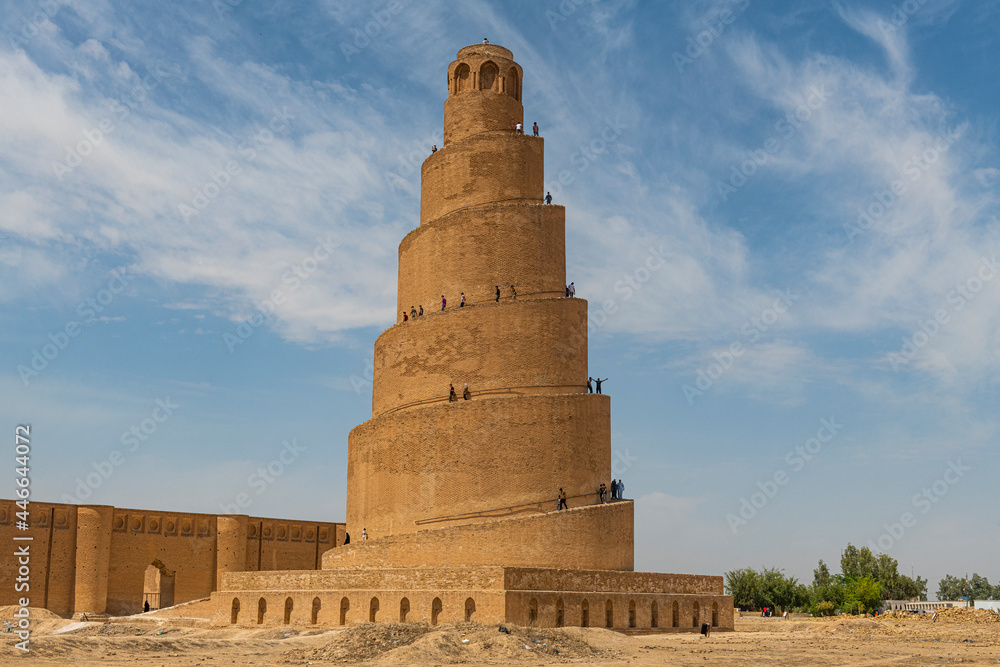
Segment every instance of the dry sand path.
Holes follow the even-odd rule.
[[[160,620],[125,618],[106,624],[86,624],[58,634],[71,623],[39,609],[28,656],[12,648],[14,640],[8,640],[0,654],[0,665],[76,666],[83,667],[139,665],[146,667],[313,665],[418,665],[485,664],[508,665],[566,664],[595,665],[757,665],[776,667],[799,665],[1000,665],[1000,613],[951,611],[932,623],[929,617],[862,619],[845,617],[795,620],[738,618],[736,632],[716,633],[707,638],[692,634],[625,635],[598,628],[531,629],[511,627],[511,634],[499,632],[496,626],[365,625],[326,630],[292,627],[260,629],[212,628],[191,618]]]

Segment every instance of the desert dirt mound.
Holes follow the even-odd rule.
[[[951,608],[942,610],[937,612],[937,622],[954,623],[968,623],[978,625],[987,625],[1000,624],[1000,613],[985,609],[963,608]],[[932,622],[931,618],[932,614],[923,614],[917,616],[921,621]]]
[[[297,651],[293,658],[305,661],[351,663],[375,661],[391,664],[436,663],[505,663],[544,657],[551,660],[610,657],[612,652],[595,648],[584,639],[581,632],[567,629],[532,629],[513,626],[486,626],[471,624],[430,626],[426,624],[374,624],[352,627],[334,636],[325,644],[319,647]]]
[[[30,619],[34,622],[46,620],[65,620],[60,616],[44,608],[29,607]],[[15,605],[8,605],[6,606],[0,606],[0,620],[5,621],[10,621],[14,619],[14,613],[22,608]]]

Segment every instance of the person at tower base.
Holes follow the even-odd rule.
[[[464,293],[463,291],[461,294],[460,303],[460,307],[464,307],[466,300]]]
[[[512,285],[511,287],[512,295],[512,300],[516,300],[517,293],[516,290],[515,286]]]
[[[453,383],[450,387],[449,398],[449,402],[453,402],[457,400],[457,395],[454,388]]]
[[[499,286],[497,284],[496,289],[496,302],[498,303],[500,299],[501,293]]]
[[[411,306],[410,317],[411,319],[415,319],[417,316],[417,312],[415,308],[416,307]]]
[[[466,383],[464,387],[463,396],[464,400],[469,400],[471,397],[471,391],[470,391],[468,383]]]
[[[418,317],[423,315],[423,310],[422,303],[419,307]]]
[[[441,310],[443,311],[445,310],[447,301],[444,295],[442,295],[441,304]]]
[[[566,493],[561,487],[559,490],[557,505],[557,510],[560,510],[568,508],[566,500]]]

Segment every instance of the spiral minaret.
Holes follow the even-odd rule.
[[[341,625],[366,622],[480,622],[554,627],[576,625],[696,633],[703,622],[720,629],[733,629],[732,598],[723,594],[723,577],[634,572],[634,510],[632,500],[601,501],[597,489],[611,477],[610,398],[587,392],[587,301],[565,295],[565,208],[543,202],[544,139],[514,130],[523,121],[522,70],[506,48],[487,44],[464,47],[449,67],[443,145],[422,166],[420,225],[399,244],[398,321],[376,339],[372,418],[350,431],[346,490],[349,542],[323,552],[321,571],[222,572],[220,592],[212,595],[217,624],[288,623],[282,615],[238,617],[238,609],[273,609],[312,610],[311,624]],[[569,509],[556,510],[559,489],[566,493]]]
[[[448,95],[444,109],[444,143],[422,165],[420,225],[400,242],[397,323],[380,335],[376,343],[372,419],[356,427],[350,434],[347,494],[347,529],[356,540],[363,528],[371,539],[553,510],[560,487],[568,494],[570,508],[596,504],[599,484],[611,481],[610,398],[587,393],[587,301],[565,296],[565,207],[543,203],[544,139],[514,130],[524,119],[521,97],[523,73],[507,48],[483,43],[461,49],[448,69]],[[404,321],[403,315],[422,308],[424,315]],[[456,388],[458,401],[448,401],[450,384]],[[472,397],[462,398],[467,383]]]

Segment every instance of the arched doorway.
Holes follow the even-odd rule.
[[[658,628],[658,603],[654,600],[651,604],[650,619],[651,617],[651,628]]]
[[[672,627],[676,628],[679,627],[679,604],[677,600],[672,603]]]
[[[488,61],[481,66],[479,80],[480,86],[480,90],[492,90],[495,88],[497,79],[499,74],[499,68],[492,62]]]
[[[712,607],[712,628],[718,627],[718,606],[717,602],[713,602]]]
[[[340,616],[339,621],[340,625],[347,625],[347,615],[350,608],[350,604],[349,600],[346,596],[342,598],[340,608]]]
[[[438,625],[439,616],[443,608],[441,598],[434,598],[432,603],[431,616],[431,625]]]
[[[634,600],[629,602],[628,627],[631,628],[636,628],[636,605]]]
[[[284,607],[283,622],[284,625],[289,625],[291,622],[291,616],[293,608],[293,601],[291,597],[287,597],[285,601]]]
[[[409,599],[405,597],[400,600],[399,617],[399,622],[406,622],[408,614],[410,610],[410,604]]]
[[[474,615],[476,611],[476,605],[474,600],[471,596],[465,602],[465,622],[469,623],[473,621]]]
[[[463,63],[456,68],[454,75],[454,92],[457,93],[471,90],[472,85],[471,80],[471,72],[469,66]]]
[[[374,623],[376,622],[376,616],[379,609],[379,601],[377,597],[372,597],[370,603],[369,618],[369,622]]]
[[[315,597],[312,602],[311,613],[311,624],[317,624],[319,617],[319,613],[321,609],[321,601],[319,597]]]
[[[261,597],[258,602],[257,619],[257,624],[263,624],[265,619],[266,611],[267,604],[265,599]]]
[[[564,627],[564,604],[562,598],[558,598],[556,602],[556,627]]]
[[[232,602],[231,613],[231,624],[237,624],[240,610],[240,602],[238,598],[234,598]]]
[[[156,559],[145,569],[144,578],[142,608],[145,612],[147,603],[150,611],[173,606],[174,602],[174,589],[175,585],[174,578],[175,572],[167,569],[160,560]]]
[[[693,604],[692,627],[698,628],[700,623],[700,605],[696,600]]]
[[[585,598],[581,604],[581,627],[589,627],[590,623],[589,614],[589,603]]]
[[[613,616],[613,602],[607,599],[605,607],[605,620],[607,628],[613,628],[614,619]]]

